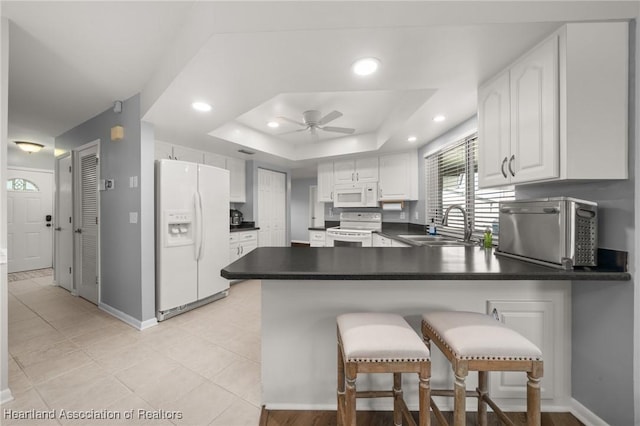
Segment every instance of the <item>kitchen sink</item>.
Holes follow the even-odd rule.
[[[418,242],[432,242],[445,240],[445,237],[438,235],[424,235],[414,234],[412,235],[398,235],[398,237]]]
[[[477,244],[471,241],[465,242],[465,241],[450,239],[452,238],[439,235],[423,235],[415,234],[413,235],[397,235],[401,238],[407,239],[424,246],[440,247],[445,246],[473,246]]]

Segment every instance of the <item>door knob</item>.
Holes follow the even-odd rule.
[[[73,232],[80,234],[82,233],[82,229],[80,228],[77,229]]]
[[[60,231],[63,229],[61,227],[57,227],[53,229],[56,231]]]

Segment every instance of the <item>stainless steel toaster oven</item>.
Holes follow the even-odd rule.
[[[502,202],[499,209],[499,243],[496,254],[503,255],[559,268],[570,269],[576,266],[597,266],[597,247],[598,223],[597,203],[568,197],[553,198]]]

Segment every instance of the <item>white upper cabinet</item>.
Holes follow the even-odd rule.
[[[317,188],[317,194],[318,202],[333,202],[334,170],[334,162],[329,162],[325,163],[318,163]]]
[[[334,184],[348,184],[358,182],[378,182],[378,157],[370,157],[368,158],[364,158],[352,160],[344,160],[334,162]]]
[[[154,160],[167,159],[173,159],[173,145],[160,141],[155,141],[155,149]]]
[[[173,158],[176,160],[192,162],[202,164],[204,161],[204,153],[201,151],[177,145],[173,145]]]
[[[222,155],[217,154],[208,152],[204,152],[204,164],[214,166],[216,167],[225,169],[226,167],[226,157]]]
[[[379,201],[404,200],[414,200],[418,199],[418,192],[417,188],[418,180],[418,169],[417,151],[379,156]]]
[[[230,202],[246,202],[246,190],[245,186],[246,178],[246,160],[227,157],[226,160],[226,169],[230,171]]]
[[[628,175],[627,165],[628,101],[628,23],[624,22],[567,24],[518,60],[511,66],[478,89],[479,181],[480,187],[559,180],[597,179],[626,179]]]

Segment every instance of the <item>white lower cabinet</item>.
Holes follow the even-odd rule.
[[[258,230],[253,230],[251,231],[246,231],[234,232],[230,234],[230,252],[229,262],[231,263],[247,254],[258,247]]]
[[[388,238],[378,234],[374,233],[372,236],[372,246],[375,247],[390,247],[391,245],[391,239]]]
[[[540,348],[543,354],[544,370],[544,376],[541,385],[541,399],[553,399],[555,395],[554,380],[544,378],[555,378],[559,373],[556,369],[557,361],[553,355],[557,353],[555,341],[558,335],[562,335],[562,328],[554,329],[558,324],[554,317],[555,303],[550,300],[488,300],[487,305],[487,313],[496,316],[499,320],[525,337]],[[495,372],[490,375],[490,394],[497,398],[521,398],[526,395],[526,386],[527,380],[526,375],[521,372]]]
[[[325,247],[326,231],[314,230],[310,230],[309,232],[309,236],[310,246],[313,247]]]

